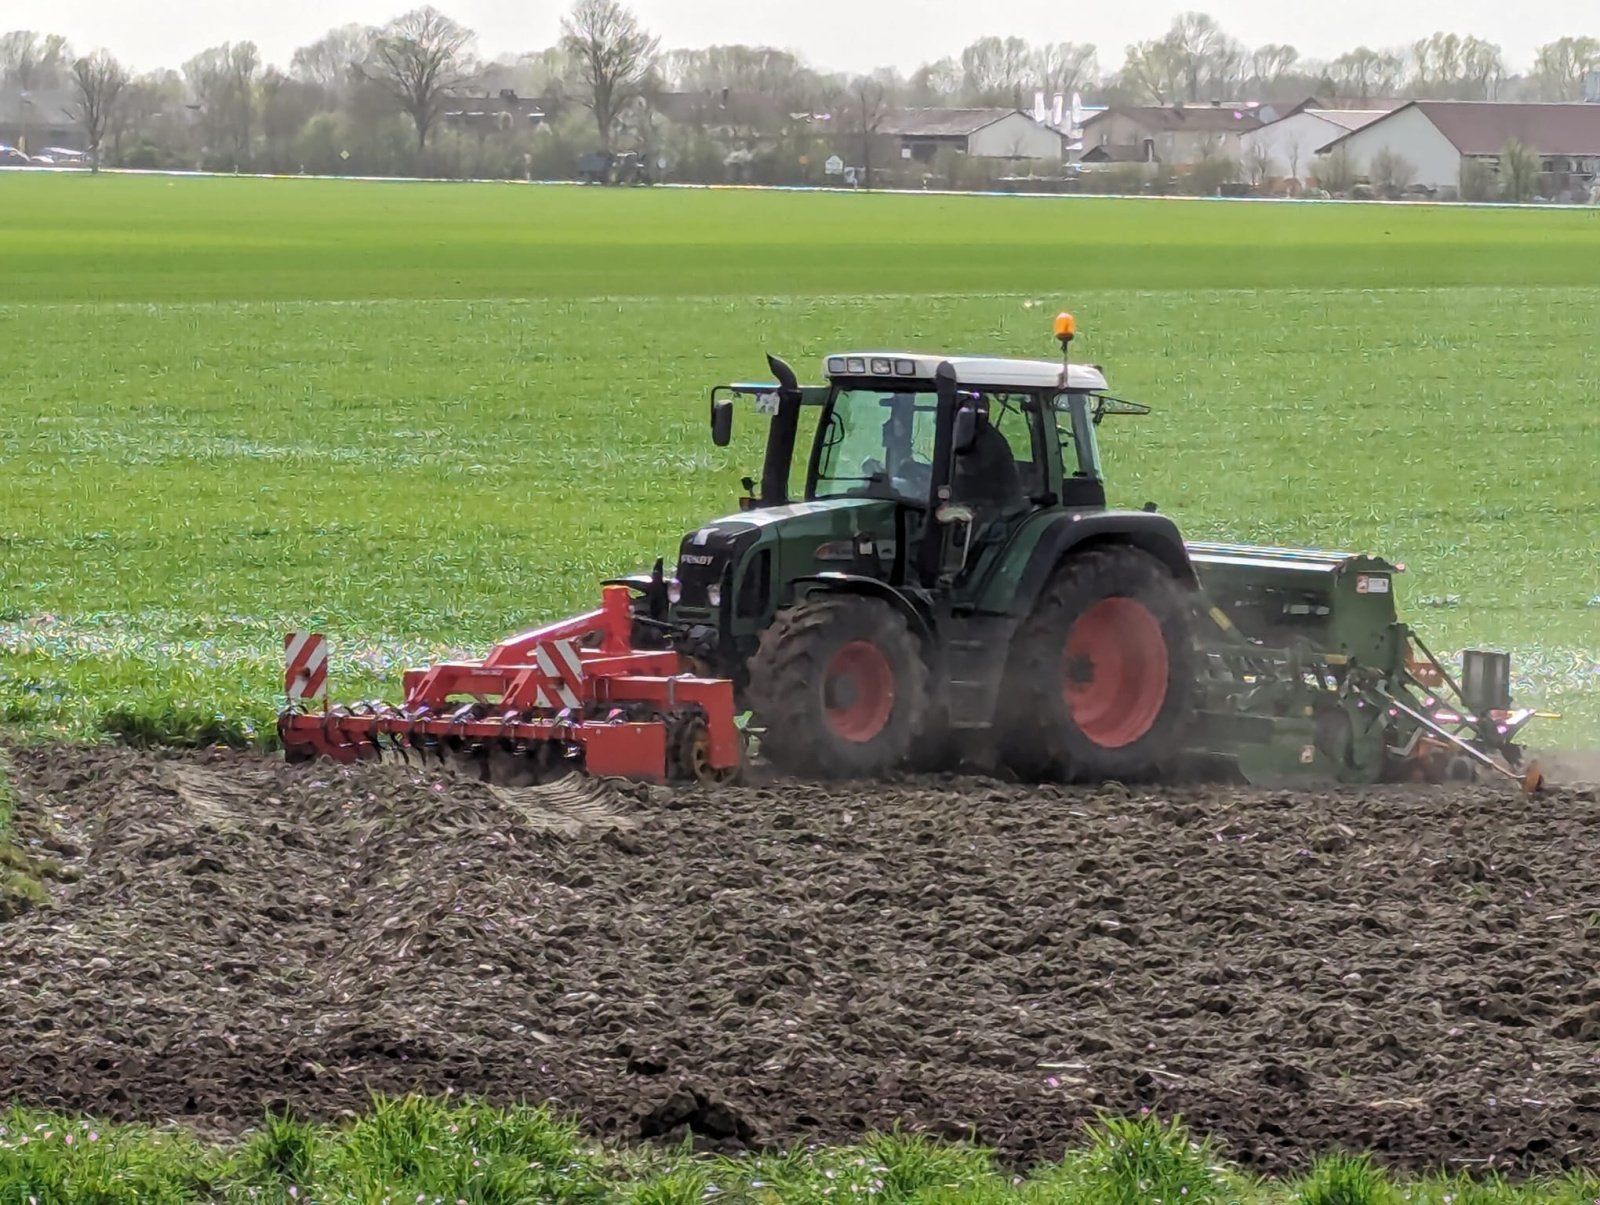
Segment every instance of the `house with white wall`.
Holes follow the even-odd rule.
[[[1059,162],[1062,157],[1062,133],[1015,108],[925,108],[903,110],[887,117],[879,132],[897,142],[905,158],[928,163],[941,148],[949,147],[969,156],[1002,160],[1042,160]]]
[[[1216,102],[1210,104],[1157,106],[1111,106],[1084,120],[1080,161],[1087,163],[1108,162],[1157,162],[1171,166],[1190,165],[1210,155],[1239,159],[1241,136],[1265,124],[1260,105]]]
[[[1368,175],[1374,157],[1386,150],[1401,157],[1411,167],[1415,183],[1448,192],[1458,188],[1463,162],[1477,158],[1498,172],[1501,153],[1513,139],[1537,152],[1545,176],[1567,181],[1566,187],[1583,192],[1600,178],[1600,103],[1517,103],[1449,101],[1413,101],[1356,130],[1346,132],[1316,149],[1319,158],[1343,150],[1359,175]]]
[[[1319,150],[1330,143],[1387,115],[1390,109],[1329,109],[1315,108],[1299,110],[1286,117],[1242,134],[1239,139],[1241,162],[1248,170],[1258,165],[1264,167],[1265,178],[1303,181],[1310,175]]]

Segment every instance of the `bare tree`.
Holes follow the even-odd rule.
[[[154,140],[163,132],[159,129],[166,114],[181,109],[185,93],[182,77],[176,72],[169,69],[131,79],[111,112],[108,130],[112,146],[112,156],[120,160],[126,140]]]
[[[1248,70],[1251,80],[1258,90],[1267,90],[1295,69],[1300,62],[1300,54],[1294,46],[1285,44],[1267,44],[1256,49],[1250,56]]]
[[[226,74],[233,103],[231,118],[233,141],[238,158],[243,161],[250,157],[257,106],[256,89],[257,77],[262,65],[259,52],[253,41],[232,44],[226,64]]]
[[[563,19],[562,46],[574,61],[582,88],[582,100],[594,115],[602,148],[610,151],[621,113],[628,103],[643,95],[652,76],[659,51],[659,39],[646,30],[631,11],[616,0],[578,0],[568,16]]]
[[[1359,177],[1358,169],[1346,145],[1342,143],[1320,158],[1312,173],[1320,187],[1335,195],[1349,191],[1356,184]]]
[[[330,30],[317,41],[295,50],[291,62],[290,73],[293,78],[317,85],[332,97],[342,98],[359,75],[362,65],[370,62],[379,32],[376,28],[353,23]]]
[[[516,64],[518,92],[528,95],[560,95],[564,90],[566,81],[571,65],[562,49],[557,45],[538,51],[528,52],[519,56]]]
[[[0,79],[23,93],[50,86],[57,82],[72,56],[66,39],[60,35],[44,34],[29,30],[15,30],[0,36]]]
[[[1024,90],[1035,76],[1035,54],[1023,39],[1016,37],[1001,38],[991,36],[978,39],[962,51],[960,61],[963,80],[963,98],[968,104],[1022,107]]]
[[[1404,55],[1391,51],[1378,51],[1362,46],[1335,59],[1328,66],[1329,81],[1341,96],[1363,100],[1389,97],[1399,93],[1404,79],[1406,64]]]
[[[1290,178],[1295,181],[1297,186],[1300,182],[1300,167],[1304,152],[1303,140],[1300,134],[1292,134],[1284,146]]]
[[[1584,77],[1591,71],[1600,70],[1600,40],[1592,37],[1564,37],[1539,47],[1530,81],[1537,99],[1554,102],[1578,101],[1583,98]]]
[[[100,166],[102,141],[129,80],[127,70],[108,52],[100,50],[74,61],[71,70],[74,86],[78,99],[74,118],[83,129],[93,171],[97,173]]]
[[[1214,18],[1205,13],[1187,12],[1176,17],[1166,39],[1174,55],[1185,85],[1185,98],[1191,101],[1203,100],[1202,92],[1208,90],[1219,99],[1237,85],[1245,56],[1243,47],[1225,33]]]
[[[231,151],[235,164],[242,164],[249,160],[256,113],[256,78],[261,66],[259,52],[253,42],[225,44],[205,50],[184,64],[184,75],[199,110],[208,149],[215,154],[225,148]]]
[[[1499,45],[1474,37],[1464,39],[1462,58],[1462,99],[1495,100],[1508,75],[1502,49]]]
[[[1171,45],[1163,39],[1129,45],[1119,83],[1139,102],[1161,105],[1184,99],[1184,85],[1180,65]]]
[[[1458,180],[1458,189],[1460,200],[1468,202],[1484,202],[1493,200],[1497,193],[1499,183],[1494,168],[1482,159],[1469,157],[1463,159],[1460,166]]]
[[[883,74],[857,76],[851,83],[845,103],[850,131],[859,139],[864,187],[869,189],[873,187],[875,145],[884,124],[892,110],[894,81]]]
[[[1537,195],[1541,162],[1540,156],[1537,150],[1513,138],[1509,140],[1501,152],[1499,162],[1499,173],[1503,198],[1514,203],[1528,203]]]
[[[716,93],[725,88],[733,92],[769,92],[775,94],[797,77],[810,74],[809,69],[791,52],[770,47],[736,44],[712,46],[700,49],[675,51],[664,57],[663,73],[675,88],[683,91]]]
[[[961,94],[963,77],[961,67],[954,58],[948,57],[921,66],[911,77],[909,87],[909,102],[920,107],[933,107],[951,104],[958,100]]]
[[[1061,94],[1069,99],[1072,93],[1089,87],[1096,81],[1098,74],[1098,51],[1094,44],[1062,42],[1043,45],[1033,54],[1033,68],[1040,87],[1044,89],[1047,95]]]
[[[1417,167],[1392,148],[1384,147],[1374,155],[1370,165],[1370,175],[1373,184],[1388,195],[1398,196],[1415,181]]]
[[[322,84],[308,79],[298,79],[283,73],[276,67],[270,67],[264,75],[259,88],[261,126],[269,170],[282,172],[292,170],[292,145],[295,139],[317,113],[323,110],[324,103],[330,94]]]
[[[1246,58],[1243,46],[1225,33],[1215,19],[1204,13],[1186,12],[1176,17],[1167,33],[1160,38],[1129,46],[1123,72],[1123,82],[1128,88],[1154,104],[1224,98],[1240,85]]]
[[[414,123],[419,154],[426,146],[428,135],[438,120],[446,94],[467,84],[473,74],[469,54],[475,33],[429,5],[401,15],[384,28],[374,41],[371,64],[366,74],[389,93]]]
[[[1253,141],[1243,158],[1242,165],[1252,185],[1259,188],[1269,183],[1276,175],[1277,165],[1269,147],[1264,141]]]
[[[663,57],[660,74],[677,90],[697,94],[692,116],[684,113],[678,116],[702,133],[712,121],[736,143],[747,144],[761,134],[778,135],[803,121],[791,115],[811,112],[819,84],[818,74],[790,52],[762,46],[719,45],[697,50],[679,50]]]
[[[1507,74],[1501,47],[1473,36],[1462,37],[1452,33],[1438,32],[1414,43],[1411,49],[1413,70],[1409,88],[1419,97],[1434,99],[1482,100],[1494,99]]]

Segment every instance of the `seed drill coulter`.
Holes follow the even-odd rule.
[[[760,480],[746,478],[737,511],[684,536],[674,566],[604,583],[599,610],[511,637],[479,659],[407,671],[400,703],[328,704],[326,641],[305,632],[290,635],[281,736],[289,757],[465,759],[490,781],[525,781],[568,770],[657,781],[725,782],[745,765],[754,734],[762,760],[793,776],[856,777],[974,765],[1031,779],[1132,781],[1217,770],[1253,784],[1502,778],[1539,788],[1517,741],[1535,712],[1512,704],[1507,654],[1472,650],[1447,667],[1396,614],[1394,580],[1404,567],[1373,555],[1186,541],[1164,514],[1108,508],[1097,437],[1103,418],[1150,411],[1112,396],[1098,366],[1069,362],[1074,320],[1059,316],[1060,362],[873,352],[827,356],[823,385],[801,385],[784,362],[768,357],[774,382],[713,388],[709,412],[714,443],[728,446],[739,399],[770,419]],[[803,425],[815,432],[796,460]]]

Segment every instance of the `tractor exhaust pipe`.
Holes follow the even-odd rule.
[[[763,507],[783,506],[788,502],[788,484],[799,425],[802,397],[794,371],[782,360],[769,354],[766,358],[770,369],[778,383],[779,408],[770,425],[762,471],[759,504]]]

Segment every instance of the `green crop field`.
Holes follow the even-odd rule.
[[[740,474],[758,468],[760,422],[742,414],[734,448],[710,446],[704,394],[714,382],[763,376],[767,350],[814,376],[823,354],[855,344],[1051,357],[1050,316],[1071,307],[1085,332],[1074,353],[1104,364],[1115,389],[1157,410],[1106,430],[1113,501],[1159,503],[1191,536],[1373,550],[1405,562],[1401,606],[1440,652],[1482,644],[1514,651],[1522,696],[1565,713],[1535,743],[1575,747],[1600,733],[1600,408],[1593,334],[1600,305],[1600,213],[866,195],[862,196],[11,174],[0,178],[7,235],[0,271],[0,356],[7,401],[0,413],[0,719],[29,734],[220,735],[264,728],[276,710],[283,631],[310,624],[334,635],[336,690],[369,695],[417,659],[480,647],[515,626],[593,604],[597,578],[646,564],[702,519],[732,509]]]
[[[1438,651],[1509,647],[1523,698],[1565,713],[1535,743],[1588,749],[1600,735],[1600,365],[1592,350],[1600,301],[1600,212],[628,190],[0,173],[0,370],[0,737],[201,740],[267,735],[278,704],[282,633],[309,625],[334,636],[336,692],[393,695],[401,666],[481,648],[511,628],[594,605],[598,579],[673,553],[681,533],[733,507],[740,475],[757,469],[762,423],[742,413],[732,449],[710,446],[705,392],[715,383],[764,375],[764,351],[785,356],[809,377],[824,354],[857,345],[1051,357],[1050,317],[1070,307],[1084,331],[1074,353],[1103,364],[1117,392],[1156,408],[1104,430],[1113,501],[1160,504],[1191,536],[1375,551],[1405,562],[1401,605]],[[281,1120],[228,1144],[21,1110],[0,1116],[0,1200],[548,1200],[1333,1201],[1594,1200],[1591,1180],[1523,1186],[1390,1179],[1361,1160],[1329,1155],[1302,1180],[1262,1184],[1153,1118],[1106,1123],[1056,1163],[1016,1178],[982,1154],[898,1137],[728,1162],[595,1146],[544,1113],[390,1101],[333,1129]],[[0,864],[0,906],[50,870],[13,850]],[[0,855],[11,803],[0,780]]]
[[[601,1148],[543,1108],[497,1108],[412,1097],[377,1099],[371,1111],[336,1128],[271,1117],[243,1141],[209,1147],[181,1128],[159,1130],[16,1110],[0,1114],[0,1200],[43,1203],[89,1201],[120,1205],[148,1202],[388,1202],[497,1205],[536,1201],[562,1205],[695,1205],[712,1200],[747,1205],[814,1205],[861,1202],[877,1205],[1131,1205],[1174,1201],[1210,1205],[1591,1205],[1600,1183],[1584,1173],[1517,1183],[1486,1176],[1393,1177],[1363,1156],[1325,1155],[1294,1180],[1263,1180],[1224,1163],[1208,1140],[1197,1140],[1181,1122],[1109,1119],[1087,1128],[1081,1145],[1024,1176],[1008,1173],[984,1151],[905,1135],[874,1135],[853,1147],[805,1147],[735,1159]]]

